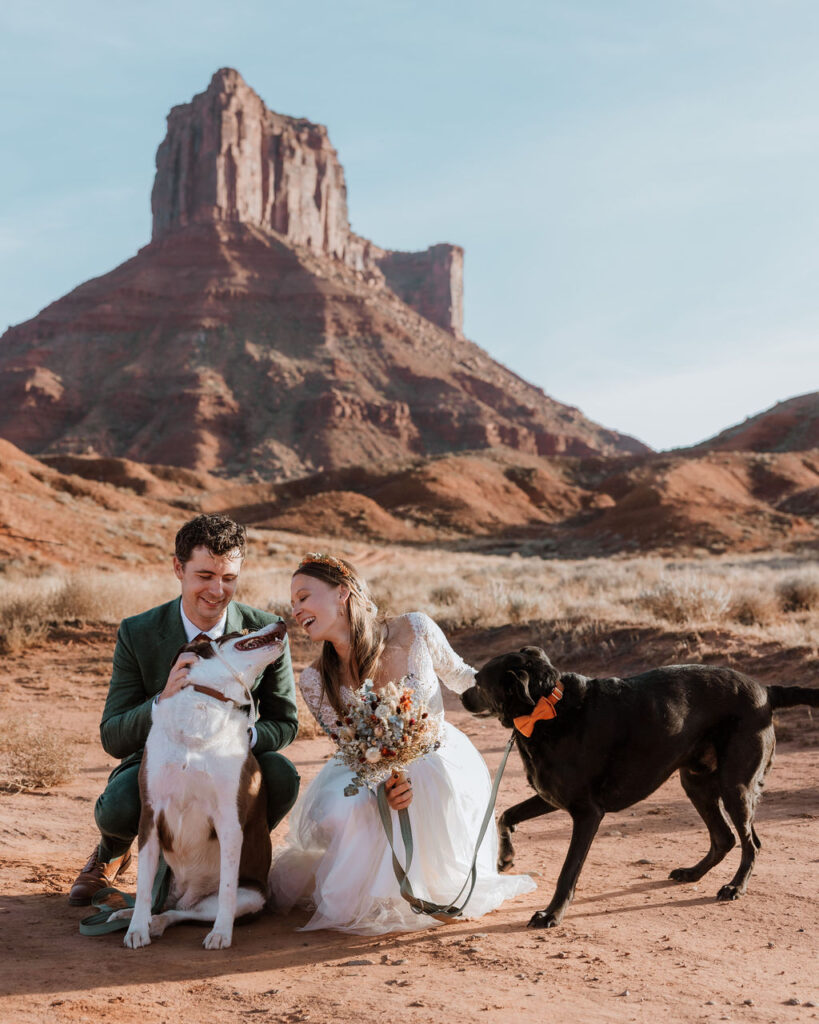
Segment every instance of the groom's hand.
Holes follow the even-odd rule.
[[[388,805],[393,809],[397,811],[408,807],[412,801],[412,789],[410,780],[404,773],[395,772],[386,780],[385,787]]]
[[[195,663],[197,656],[189,651],[180,655],[172,668],[165,686],[157,699],[158,701],[173,696],[188,684],[188,677],[190,666]]]

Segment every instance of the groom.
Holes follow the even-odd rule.
[[[173,568],[181,588],[181,597],[123,621],[119,627],[110,683],[100,727],[102,746],[109,755],[121,759],[95,806],[95,819],[102,838],[70,889],[69,904],[87,906],[96,892],[112,884],[131,861],[130,847],[138,831],[140,812],[138,774],[155,702],[167,699],[185,686],[192,655],[184,655],[171,667],[179,648],[204,632],[211,640],[231,631],[254,630],[279,620],[278,616],[232,601],[246,550],[245,528],[222,514],[199,515],[183,525],[176,536]],[[300,779],[293,764],[278,752],[296,738],[297,722],[294,682],[288,645],[281,656],[253,683],[259,716],[250,738],[251,746],[266,783],[268,827],[272,830],[294,805]]]

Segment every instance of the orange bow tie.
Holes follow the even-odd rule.
[[[531,737],[536,722],[540,720],[549,720],[556,717],[556,711],[554,705],[563,697],[563,691],[556,685],[549,697],[540,697],[531,714],[520,716],[513,719],[515,728],[527,738]]]

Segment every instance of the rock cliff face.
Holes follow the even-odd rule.
[[[422,252],[385,252],[376,259],[377,265],[384,275],[388,287],[405,302],[432,322],[460,336],[463,320],[463,249],[454,245],[437,244]]]
[[[259,479],[285,480],[315,471],[474,449],[504,448],[536,455],[642,452],[646,446],[595,424],[504,368],[461,334],[462,249],[438,244],[422,253],[391,253],[353,234],[349,228],[343,172],[324,128],[270,112],[236,72],[220,71],[204,94],[170,112],[168,136],[159,149],[153,198],[154,230],[152,242],[110,273],[82,285],[0,338],[0,436],[35,454],[93,454]]]
[[[188,103],[174,107],[168,116],[168,132],[157,153],[157,173],[152,194],[153,240],[158,240],[174,230],[201,223],[242,223],[279,236],[318,255],[340,260],[351,268],[387,284],[404,301],[434,323],[458,334],[462,331],[463,249],[442,243],[420,253],[388,252],[354,234],[350,229],[344,172],[324,126],[272,112],[234,69],[222,69],[214,75],[207,90]]]

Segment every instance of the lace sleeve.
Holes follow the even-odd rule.
[[[414,630],[422,636],[429,652],[436,675],[446,687],[456,693],[460,694],[473,685],[476,670],[470,666],[453,650],[439,626],[426,613],[412,613],[411,618]]]
[[[299,678],[298,686],[310,711],[319,724],[329,731],[335,725],[336,714],[329,701],[325,696],[323,699],[321,678],[318,671],[311,666],[302,671]]]

